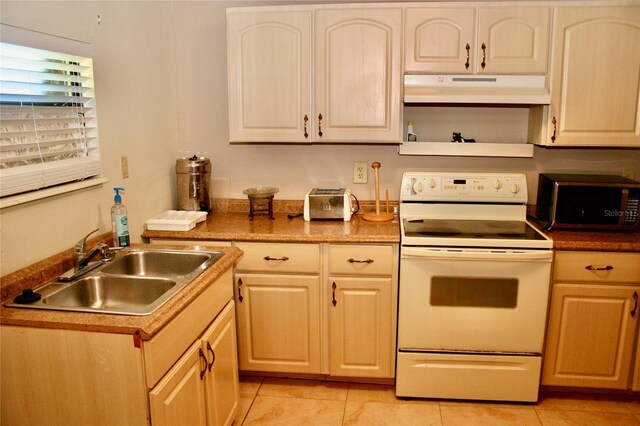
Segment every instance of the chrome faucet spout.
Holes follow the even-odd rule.
[[[81,261],[85,258],[86,254],[86,241],[89,236],[98,231],[98,227],[83,237],[82,239],[75,244],[74,255],[74,270],[77,271],[81,269],[80,266]]]

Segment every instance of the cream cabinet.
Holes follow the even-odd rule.
[[[541,144],[556,146],[598,146],[640,147],[640,48],[640,5],[608,6],[561,6],[556,8],[553,34],[552,63],[550,74],[551,105],[548,115],[544,117],[546,130]]]
[[[328,248],[328,268],[327,291],[330,301],[328,306],[329,336],[329,374],[333,376],[382,378],[394,378],[394,373],[397,285],[397,253],[392,245],[365,245],[331,244]]]
[[[619,389],[627,389],[631,386],[634,367],[640,359],[635,351],[640,311],[638,299],[640,291],[640,253],[582,252],[559,251],[555,256],[550,313],[543,366],[542,385]]]
[[[321,372],[320,287],[320,248],[318,244],[295,244],[236,242],[236,246],[244,252],[244,256],[236,266],[235,281],[235,296],[238,318],[239,366],[241,370],[317,374]]]
[[[196,424],[219,425],[231,425],[234,421],[239,400],[239,390],[236,341],[235,334],[235,304],[231,300],[207,330],[188,350],[155,387],[150,393],[150,408],[152,425]]]
[[[228,9],[227,14],[227,37],[229,104],[229,137],[232,142],[401,142],[401,36],[402,14],[399,8],[354,7],[342,9],[302,7],[292,10],[268,8]]]
[[[227,11],[227,48],[229,124],[229,141],[234,142],[304,142],[313,140],[311,103],[312,15],[311,10],[249,12],[235,9]]]
[[[231,424],[236,415],[239,396],[235,338],[232,271],[228,271],[212,283],[182,311],[149,340],[143,341],[132,335],[62,329],[0,326],[1,381],[2,385],[0,414],[2,425],[33,424],[61,425],[76,424],[136,424],[198,424],[221,425]],[[46,363],[45,368],[33,368],[41,364]]]
[[[470,73],[489,74],[546,74],[548,67],[548,60],[551,7],[543,6],[503,7],[451,7],[447,8],[435,7],[406,7],[405,12],[405,72],[409,73],[420,72],[466,74]]]
[[[313,129],[315,141],[336,142],[400,142],[402,133],[400,109],[401,101],[402,9],[374,8],[369,5],[365,8],[320,9],[315,12],[315,25],[316,29],[314,70],[315,78],[314,92],[315,116],[318,126]]]

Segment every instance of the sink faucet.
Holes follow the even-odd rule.
[[[111,252],[120,248],[110,248],[107,244],[101,243],[96,244],[87,254],[86,245],[87,238],[98,230],[97,228],[86,235],[79,241],[75,244],[73,260],[74,258],[74,268],[61,275],[58,279],[60,281],[66,282],[74,280],[78,277],[100,265],[101,262],[96,262],[90,265],[89,262],[99,254],[101,255],[101,261],[104,262],[111,260]]]

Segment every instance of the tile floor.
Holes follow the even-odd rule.
[[[395,398],[393,386],[328,382],[316,380],[286,379],[249,376],[241,376],[240,391],[241,402],[235,425],[398,425],[601,425],[640,425],[640,397],[618,395],[542,392],[538,404],[501,403],[436,400],[404,400]]]

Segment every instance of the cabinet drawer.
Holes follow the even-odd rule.
[[[640,253],[601,252],[559,251],[555,253],[554,273],[554,281],[602,282],[606,281],[615,282],[623,282],[636,283],[640,282]]]
[[[394,254],[393,246],[349,245],[329,245],[329,273],[334,274],[380,275],[392,275],[393,271],[393,265],[397,260]]]
[[[243,251],[244,255],[236,266],[236,270],[245,271],[275,272],[308,273],[319,273],[320,267],[320,254],[319,245],[315,244],[263,243],[238,242],[234,245]]]

